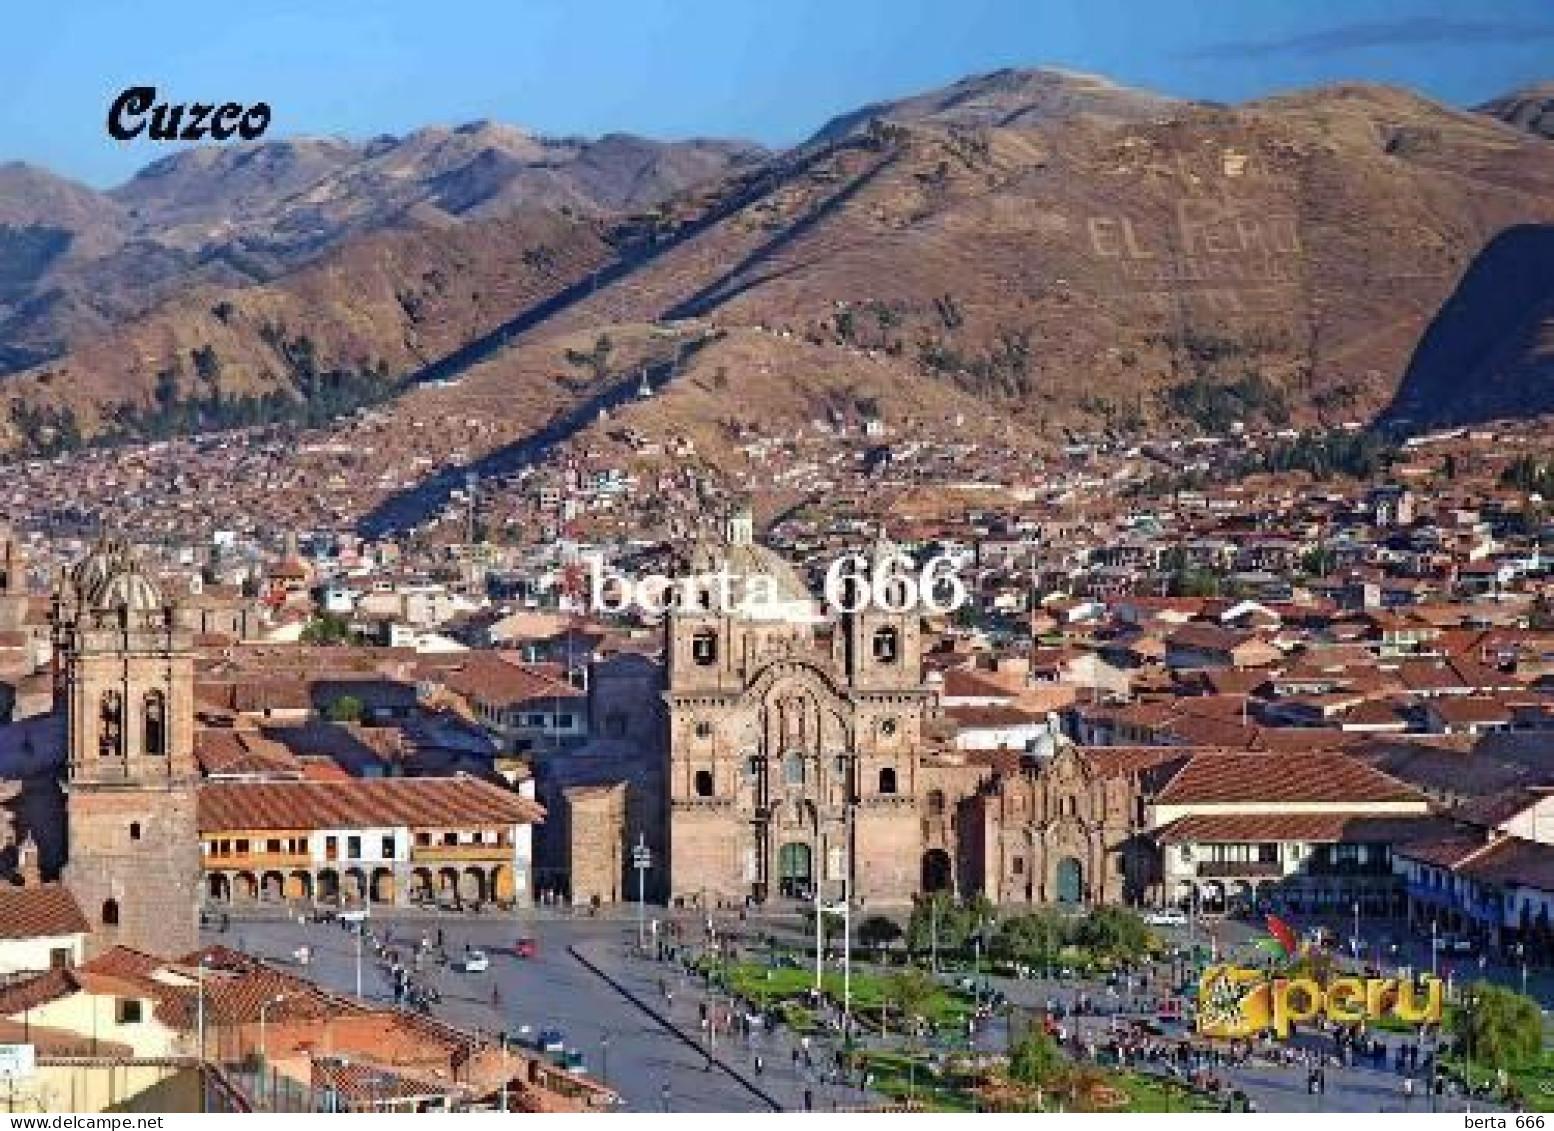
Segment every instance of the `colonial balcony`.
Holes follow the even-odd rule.
[[[224,856],[211,853],[202,853],[203,867],[207,870],[238,871],[252,871],[306,869],[313,867],[314,861],[308,853],[250,851],[246,853],[230,853]]]
[[[502,863],[512,861],[514,850],[513,845],[471,844],[445,845],[413,845],[410,860],[429,862],[445,861]]]

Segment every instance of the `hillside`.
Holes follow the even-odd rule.
[[[1512,92],[1475,107],[1477,112],[1491,116],[1525,131],[1546,139],[1554,139],[1554,83],[1541,83]]]
[[[187,376],[195,350],[236,395],[306,391],[271,326],[310,337],[318,365],[381,374],[391,389],[421,366],[444,378],[508,349],[595,339],[615,327],[694,319],[740,335],[737,363],[806,389],[798,401],[740,396],[755,416],[806,410],[846,391],[867,367],[910,401],[937,387],[1048,437],[1183,426],[1219,432],[1238,420],[1299,424],[1367,419],[1393,403],[1424,335],[1480,256],[1507,229],[1554,223],[1554,166],[1544,140],[1397,89],[1355,84],[1285,95],[1234,108],[1163,100],[1081,75],[1006,71],[835,121],[820,132],[834,136],[756,165],[733,149],[660,149],[609,137],[568,158],[569,182],[635,216],[582,221],[573,207],[539,207],[509,221],[473,218],[510,212],[509,195],[543,198],[543,170],[525,162],[529,136],[493,126],[417,134],[370,157],[306,148],[277,179],[291,186],[288,238],[364,225],[315,264],[258,287],[203,288],[14,381],[24,427],[52,406],[70,404],[85,432],[124,413],[100,407],[209,394]],[[1506,404],[1535,404],[1517,390],[1538,374],[1538,334],[1497,335],[1494,369]],[[212,202],[191,188],[138,197],[116,189],[112,202],[141,211],[157,199],[169,231],[192,232],[213,221]],[[641,202],[725,160],[737,171],[642,208]],[[1444,380],[1433,394],[1444,411],[1475,396],[1470,382]],[[422,171],[401,177],[429,187],[400,198],[378,183],[390,168]],[[233,150],[200,175],[246,181],[242,154]],[[392,221],[373,203],[386,193],[403,206]],[[502,363],[492,369],[517,382],[541,377]],[[428,179],[425,170],[452,164],[456,176]],[[386,268],[385,247],[410,258]],[[668,412],[669,398],[633,413]]]
[[[276,279],[347,239],[411,220],[434,223],[499,218],[522,208],[545,208],[594,215],[635,210],[759,160],[765,151],[745,143],[706,141],[663,143],[617,134],[594,140],[537,138],[511,126],[482,122],[454,128],[434,127],[360,143],[336,139],[297,139],[186,149],[153,163],[126,183],[104,194],[28,166],[0,166],[0,373],[38,363],[126,318],[136,317],[180,288],[196,285],[239,286]]]
[[[1464,424],[1554,412],[1554,225],[1513,227],[1498,235],[1479,255],[1421,339],[1386,417],[1400,424],[1427,425]]]
[[[1183,104],[1179,100],[1119,85],[1104,77],[1043,67],[1039,69],[1010,69],[965,78],[947,87],[902,98],[870,104],[830,120],[810,140],[818,142],[834,141],[866,130],[871,122],[966,127],[1029,127],[1086,114],[1111,121],[1142,121],[1169,113]]]
[[[420,370],[499,328],[515,310],[524,310],[607,261],[610,252],[595,223],[545,210],[528,210],[507,218],[458,224],[400,226],[356,239],[274,284],[234,288],[199,287],[168,301],[132,324],[89,339],[64,358],[13,376],[6,385],[12,399],[6,438],[12,447],[49,452],[74,434],[89,437],[104,432],[151,437],[194,427],[320,415],[308,406],[336,411],[388,397]]]

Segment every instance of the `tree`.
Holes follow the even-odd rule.
[[[990,943],[992,956],[1001,960],[1038,965],[1046,964],[1054,960],[1068,941],[1069,927],[1064,917],[1051,909],[1044,909],[1033,914],[1014,916],[1004,921]]]
[[[365,707],[361,699],[350,695],[342,695],[331,702],[327,710],[327,717],[333,722],[352,723],[360,722],[364,716]]]
[[[350,635],[350,624],[344,617],[325,612],[317,616],[305,626],[300,635],[301,642],[309,644],[335,644],[344,642]]]
[[[1041,1088],[1049,1085],[1063,1072],[1065,1064],[1063,1055],[1053,1038],[1040,1028],[1032,1028],[1015,1047],[1010,1057],[1009,1074],[1011,1079],[1031,1087]]]
[[[883,988],[884,999],[904,1018],[907,1033],[915,1032],[915,1022],[925,1017],[929,1004],[938,992],[938,987],[932,977],[918,967],[908,966],[892,973],[886,978]]]
[[[858,942],[863,946],[880,952],[902,937],[903,933],[899,925],[892,919],[883,915],[874,914],[863,919],[857,929]]]
[[[914,952],[924,952],[935,946],[942,951],[957,950],[965,943],[967,934],[965,917],[949,892],[940,891],[931,893],[915,902],[908,922],[907,941],[909,949]]]
[[[1097,955],[1128,961],[1141,957],[1149,950],[1150,934],[1148,928],[1137,914],[1124,908],[1111,906],[1101,906],[1093,909],[1079,924],[1075,933],[1075,941]]]
[[[824,910],[821,914],[821,931],[824,941],[828,944],[834,938],[841,934],[843,925],[843,916],[838,911]],[[815,924],[815,912],[813,906],[806,906],[804,910],[804,919],[807,931],[813,932]]]
[[[1473,984],[1465,996],[1465,1004],[1453,1013],[1452,1029],[1472,1064],[1479,1064],[1494,1068],[1507,1068],[1532,1061],[1542,1048],[1542,1018],[1537,1001],[1505,987],[1481,981]]]

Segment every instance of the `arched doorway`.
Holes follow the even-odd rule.
[[[781,896],[793,898],[806,898],[811,891],[812,875],[812,859],[809,844],[793,842],[781,846],[778,859],[779,889]]]
[[[396,889],[395,878],[392,870],[385,868],[374,869],[371,880],[371,900],[376,903],[394,903],[396,896]]]
[[[417,868],[412,871],[411,884],[411,902],[416,903],[430,902],[435,900],[435,894],[433,876],[431,870],[426,868]]]
[[[1076,857],[1063,857],[1058,861],[1055,876],[1056,897],[1058,902],[1063,903],[1075,904],[1083,902],[1084,892],[1083,866]]]
[[[207,879],[207,889],[208,897],[211,901],[223,903],[229,902],[231,897],[230,883],[227,877],[221,873],[211,873]]]
[[[927,851],[922,858],[921,888],[926,893],[932,893],[951,890],[953,885],[952,863],[947,850],[935,848]]]

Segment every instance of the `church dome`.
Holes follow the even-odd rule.
[[[691,547],[686,565],[691,576],[699,578],[724,572],[731,576],[732,611],[755,619],[805,621],[815,618],[814,598],[798,569],[776,552],[755,542],[748,507],[740,507],[726,520],[721,539],[702,535]]]
[[[163,607],[163,596],[156,584],[142,572],[138,565],[127,561],[122,568],[106,577],[90,595],[89,600],[93,608],[102,611],[114,611],[125,609],[133,612],[154,611]]]
[[[131,551],[127,543],[118,538],[103,538],[92,549],[72,570],[70,577],[75,593],[83,600],[89,598],[109,576],[118,570],[120,562],[129,557]]]
[[[132,547],[123,539],[109,538],[101,541],[73,570],[71,580],[79,600],[93,609],[101,611],[150,611],[163,608],[164,602],[160,589],[145,572]]]

